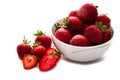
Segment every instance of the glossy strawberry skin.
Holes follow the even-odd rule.
[[[87,3],[82,6],[80,8],[77,13],[77,15],[79,18],[81,20],[85,23],[94,23],[97,19],[98,12],[96,7],[92,4],[88,3]]]
[[[92,26],[88,26],[86,29],[85,27],[84,34],[90,42],[90,43],[94,44],[98,44],[101,43],[102,39],[102,33],[99,28],[95,25],[90,25]]]
[[[42,58],[39,63],[39,69],[42,71],[46,71],[50,70],[55,67],[57,63],[61,56],[60,54],[56,49],[52,48],[48,48],[46,53]]]
[[[107,16],[104,14],[102,14],[98,16],[97,21],[100,22],[101,20],[102,24],[102,25],[106,25],[108,29],[110,27],[111,19]]]
[[[78,34],[76,35],[74,35],[70,41],[71,46],[72,45],[79,46],[87,46],[88,45],[88,41],[86,37],[82,35]]]
[[[103,37],[102,41],[103,43],[108,41],[109,40],[110,40],[111,35],[111,31],[108,29],[103,32]]]
[[[65,43],[68,43],[68,45],[72,36],[69,30],[62,28],[60,28],[56,30],[54,34],[56,38]]]
[[[74,32],[80,32],[83,28],[83,24],[81,20],[78,19],[80,18],[73,16],[71,16],[70,15],[68,24],[71,31],[72,30]]]
[[[32,48],[30,48],[32,47],[28,44],[21,43],[23,44],[19,44],[17,47],[17,50],[18,56],[21,60],[23,58],[24,54],[30,54]]]
[[[77,17],[77,10],[74,10],[70,12],[68,16],[71,17],[69,16],[73,16]]]
[[[29,69],[34,68],[37,64],[37,58],[35,56],[28,54],[24,54],[24,56],[22,60],[23,65],[24,69],[28,70]]]
[[[57,49],[52,48],[48,48],[46,53],[49,55],[53,55],[53,57],[55,57],[57,61],[60,59],[61,55],[59,52],[60,51],[55,50]]]
[[[39,36],[37,36],[36,40],[35,38],[35,42],[40,42],[42,46],[44,46],[46,49],[51,47],[52,41],[52,40],[49,36],[43,35]]]
[[[57,62],[55,57],[51,56],[47,54],[45,54],[42,58],[39,63],[39,69],[42,71],[46,71],[50,70],[56,66],[56,62]]]
[[[38,47],[33,47],[32,51],[31,49],[31,54],[34,55],[35,55],[40,58],[46,53],[46,48],[42,46],[36,46]]]

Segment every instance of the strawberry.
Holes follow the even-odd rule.
[[[74,10],[70,12],[68,16],[70,17],[71,16],[76,16],[77,18],[77,10]]]
[[[102,40],[102,33],[100,29],[95,25],[92,25],[88,26],[86,29],[85,27],[84,34],[88,39],[90,42],[90,43],[95,44],[99,44]]]
[[[32,68],[36,66],[37,64],[37,59],[34,55],[24,54],[23,60],[22,61],[24,69],[26,69],[27,70]]]
[[[36,42],[40,42],[42,46],[44,46],[46,49],[51,47],[52,41],[51,37],[44,34],[42,31],[38,30],[37,33],[33,34],[33,35],[37,36],[35,40],[35,44]]]
[[[79,20],[79,18],[74,16],[70,16],[69,18],[68,25],[71,31],[76,32],[80,32],[83,28],[83,24],[81,20]]]
[[[111,19],[107,16],[104,14],[102,14],[98,16],[97,21],[98,22],[102,22],[102,24],[107,26],[108,29],[110,27]]]
[[[81,20],[85,23],[94,23],[97,19],[98,12],[96,6],[92,5],[94,4],[87,3],[82,6],[80,8],[77,13],[77,15],[79,18]]]
[[[76,35],[74,35],[70,41],[71,46],[72,45],[79,46],[87,46],[88,42],[87,38],[85,36],[78,34]]]
[[[32,47],[29,45],[30,41],[27,41],[24,36],[23,43],[22,43],[17,46],[17,50],[18,56],[21,60],[23,58],[24,54],[29,54],[31,51]]]
[[[68,43],[68,45],[72,36],[69,30],[64,28],[60,28],[56,30],[54,34],[56,38],[65,43]]]
[[[42,71],[47,71],[55,67],[56,63],[57,62],[55,57],[52,56],[54,55],[51,55],[45,54],[42,58],[39,63],[39,69]]]
[[[41,58],[46,52],[46,48],[41,45],[40,44],[36,46],[36,44],[37,44],[39,43],[35,43],[32,50],[31,49],[31,54],[34,55],[35,55],[39,58]]]
[[[58,62],[58,60],[59,60],[61,56],[59,52],[60,51],[55,50],[57,49],[52,48],[48,48],[46,53],[49,55],[54,55],[54,56]]]
[[[103,37],[102,41],[103,43],[109,40],[111,36],[111,31],[108,29],[103,32]]]
[[[57,63],[57,62],[60,58],[61,57],[59,52],[57,51],[55,51],[57,50],[53,48],[49,48],[49,50],[48,48],[46,53],[42,58],[39,63],[39,69],[42,71],[47,71],[53,68],[54,68]]]

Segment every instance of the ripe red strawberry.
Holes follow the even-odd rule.
[[[37,64],[37,58],[33,55],[25,54],[22,61],[24,69],[26,69],[27,70],[32,68],[36,66]]]
[[[55,51],[57,50],[53,48],[49,48],[49,50],[48,48],[46,53],[42,58],[39,63],[39,69],[42,71],[47,71],[53,68],[54,68],[57,63],[57,62],[60,58],[61,56],[59,52],[57,51]]]
[[[79,20],[79,18],[74,16],[70,16],[69,18],[68,25],[71,31],[76,32],[80,32],[83,28],[83,24],[81,20]]]
[[[77,15],[79,18],[81,20],[85,23],[94,23],[97,18],[98,12],[96,6],[92,5],[94,4],[87,3],[82,6],[80,8],[77,13]]]
[[[42,31],[38,30],[37,33],[33,34],[33,35],[37,36],[35,40],[35,44],[36,42],[40,42],[42,46],[44,46],[46,49],[51,47],[52,41],[51,37],[44,34]]]
[[[55,50],[57,49],[52,48],[48,48],[46,53],[49,55],[53,55],[55,57],[57,61],[59,60],[61,56],[59,52],[60,51]]]
[[[23,58],[24,54],[29,54],[30,53],[32,48],[31,48],[30,44],[29,46],[30,41],[27,41],[24,36],[23,43],[22,43],[17,46],[17,50],[18,56],[21,60]]]
[[[102,24],[102,25],[106,25],[108,29],[110,27],[111,19],[107,16],[104,14],[102,14],[98,16],[97,21],[100,22],[101,20]]]
[[[52,55],[45,54],[42,58],[39,63],[39,69],[42,71],[47,71],[55,67],[56,63],[57,62],[55,57]]]
[[[68,43],[68,45],[72,36],[69,30],[68,30],[64,28],[60,28],[56,30],[54,34],[56,38],[65,43]]]
[[[46,52],[46,48],[40,45],[38,46],[34,46],[32,50],[31,49],[31,54],[34,55],[35,55],[39,58],[41,58]]]
[[[82,35],[78,34],[76,35],[74,35],[70,41],[71,46],[72,45],[79,46],[87,46],[88,45],[88,41],[86,37]]]
[[[102,42],[106,42],[110,39],[111,35],[111,31],[108,29],[103,32],[103,37]]]
[[[90,42],[90,43],[95,44],[99,44],[102,40],[102,33],[100,29],[95,25],[90,25],[92,26],[88,26],[86,29],[85,27],[84,34],[88,39]]]
[[[76,16],[77,18],[77,10],[73,10],[75,11],[71,11],[68,16],[70,17],[71,16]]]

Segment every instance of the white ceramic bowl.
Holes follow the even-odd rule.
[[[56,28],[53,24],[52,29],[52,36],[51,34],[53,41],[53,42],[56,47],[63,55],[65,57],[68,59],[75,61],[84,62],[92,61],[102,57],[108,49],[113,39],[113,35],[112,38],[110,40],[102,44],[94,46],[83,47],[73,46],[60,41],[60,40],[57,39],[54,35],[54,33],[56,29]],[[60,25],[63,20],[64,19],[62,19],[60,20],[59,20],[55,23],[60,23]],[[111,30],[113,31],[112,27]]]

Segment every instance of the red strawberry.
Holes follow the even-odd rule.
[[[49,55],[53,55],[56,59],[58,61],[60,59],[61,55],[60,54],[56,49],[52,48],[48,48],[46,53]]]
[[[54,68],[57,63],[57,62],[60,58],[61,57],[59,52],[57,51],[55,51],[57,50],[53,48],[49,48],[49,50],[48,48],[46,53],[42,58],[39,63],[39,69],[42,71],[47,71],[53,68]]]
[[[35,55],[40,58],[46,53],[46,48],[40,45],[38,46],[34,46],[32,50],[31,49],[31,54],[34,55]]]
[[[103,32],[103,37],[102,42],[105,42],[109,40],[111,35],[111,31],[108,29]]]
[[[65,43],[68,43],[68,45],[72,36],[69,30],[68,30],[64,28],[60,28],[56,30],[54,34],[56,38]]]
[[[38,30],[37,33],[33,34],[34,35],[38,37],[35,39],[35,42],[40,42],[42,46],[44,46],[46,49],[51,47],[52,41],[51,37],[44,34],[42,31]]]
[[[79,17],[71,16],[69,18],[68,25],[71,31],[72,30],[74,32],[79,32],[83,29],[83,25],[82,21],[77,18]]]
[[[32,48],[31,48],[30,44],[29,46],[30,41],[27,41],[24,36],[23,43],[22,43],[17,46],[17,50],[18,56],[21,60],[23,58],[24,54],[29,54],[30,53]]]
[[[95,44],[99,44],[102,40],[102,33],[100,29],[95,25],[90,25],[92,26],[88,26],[86,29],[85,27],[84,34],[88,39],[90,42],[90,43]]]
[[[104,14],[102,14],[98,16],[97,21],[100,22],[101,20],[102,24],[102,25],[106,25],[108,29],[110,26],[111,19],[107,16]]]
[[[79,18],[81,20],[85,23],[94,23],[97,18],[98,12],[96,6],[92,5],[94,4],[87,3],[82,6],[80,8],[77,13],[77,15]]]
[[[37,64],[37,58],[35,56],[27,54],[25,54],[22,61],[24,69],[28,69],[27,70],[32,68],[36,66]]]
[[[87,38],[85,36],[78,34],[76,35],[74,35],[70,41],[71,46],[72,45],[79,46],[87,46],[88,42]]]
[[[39,69],[42,71],[47,71],[55,67],[56,63],[57,62],[55,57],[52,56],[54,55],[51,55],[45,54],[42,58],[39,63]]]
[[[71,11],[68,16],[70,17],[71,16],[76,16],[77,18],[77,10],[73,10],[75,11]]]

